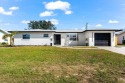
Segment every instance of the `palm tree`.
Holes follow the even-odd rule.
[[[0,32],[4,34],[6,34],[8,33],[0,29]],[[3,40],[8,40],[6,38]]]
[[[7,33],[3,35],[2,39],[5,39],[9,37],[10,39],[10,46],[14,46],[13,36],[16,34],[17,34],[17,32],[13,32],[11,33]]]

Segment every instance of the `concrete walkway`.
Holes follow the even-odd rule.
[[[110,51],[121,54],[125,55],[125,47],[124,47],[118,46],[120,47],[98,47],[98,48]]]

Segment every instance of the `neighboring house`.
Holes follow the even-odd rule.
[[[3,35],[8,33],[0,29],[0,43],[9,43],[9,39],[8,38],[6,39],[2,39]]]
[[[119,34],[117,34],[118,42],[118,44],[125,44],[125,31],[123,32],[122,32]]]
[[[14,37],[14,44],[17,45],[46,45],[57,46],[55,45],[64,46],[86,46],[84,45],[89,46],[115,46],[115,32],[120,31],[122,30],[110,29],[94,29],[92,30],[26,30],[18,31],[18,32]],[[8,31],[9,33],[14,32],[12,31]]]

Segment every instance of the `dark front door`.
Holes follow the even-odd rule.
[[[59,34],[54,34],[54,45],[61,45],[61,35]]]
[[[109,33],[95,33],[94,38],[95,36],[95,46],[111,46],[111,34]]]

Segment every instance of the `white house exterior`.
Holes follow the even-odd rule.
[[[18,35],[17,33],[14,37],[14,44],[17,45],[48,45],[55,46],[57,45],[62,46],[86,46],[84,45],[91,46],[115,46],[115,32],[117,31],[121,31],[119,30],[111,29],[106,30],[102,30],[96,29],[98,30],[28,30],[18,31]],[[12,32],[14,31],[10,31],[8,32]]]
[[[118,44],[125,44],[125,32],[123,32],[117,35],[118,39]]]

